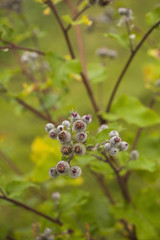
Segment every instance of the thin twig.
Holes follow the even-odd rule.
[[[127,18],[125,22],[128,34],[128,36],[130,47],[131,53],[135,52],[134,51],[132,41],[130,37],[131,32],[130,31],[130,24],[128,19]]]
[[[145,41],[155,28],[160,24],[160,20],[156,22],[146,33],[140,42],[130,56],[125,65],[119,77],[118,78],[113,90],[110,97],[106,110],[106,112],[109,112],[113,101],[116,93],[121,82],[132,61],[134,57]]]
[[[39,50],[26,47],[19,46],[11,42],[9,42],[0,38],[0,41],[8,45],[6,46],[0,46],[0,50],[11,49],[23,50],[24,51],[35,52],[39,54],[40,55],[45,55],[45,52]]]
[[[135,230],[135,226],[134,225],[129,223],[124,219],[123,219],[118,220],[122,223],[125,229],[128,233],[128,238],[131,240],[138,240],[136,234]]]
[[[54,4],[51,0],[44,0],[44,3],[48,5],[50,7],[58,22],[62,32],[65,38],[67,46],[68,46],[69,51],[72,58],[75,59],[75,55],[67,32],[65,28],[57,11]],[[87,91],[93,107],[101,124],[105,122],[105,121],[99,114],[99,108],[94,97],[90,84],[87,78],[86,77],[86,76],[82,71],[81,75],[82,79]]]
[[[118,182],[120,186],[121,190],[122,193],[124,198],[127,202],[131,202],[131,198],[128,190],[127,183],[125,180],[125,178],[119,174],[119,169],[117,169],[114,165],[112,161],[112,159],[108,158],[108,157],[104,151],[102,153],[105,157],[108,162],[108,163],[114,172],[116,176]]]
[[[74,21],[77,20],[78,17],[90,7],[90,5],[88,5],[86,6],[74,16],[72,20]],[[66,27],[66,31],[69,31],[71,29],[72,25],[70,24]]]
[[[99,173],[93,171],[89,168],[90,171],[96,178],[104,192],[105,195],[111,204],[114,205],[115,203],[115,201],[112,196],[109,190],[105,181],[105,179],[103,175]]]
[[[66,42],[70,53],[73,59],[75,58],[75,56],[71,43],[66,30],[65,29],[60,17],[55,7],[54,3],[50,0],[44,0],[44,3],[48,5],[51,9],[56,18],[58,22],[58,24],[59,24],[64,36]]]
[[[13,171],[19,175],[22,175],[22,172],[21,171],[14,163],[4,152],[0,150],[0,158],[2,158],[10,167]]]
[[[42,213],[35,209],[26,205],[25,204],[11,198],[6,197],[4,196],[0,196],[0,199],[7,201],[13,204],[29,211],[35,213],[35,214],[40,216],[50,221],[51,222],[55,223],[61,226],[62,224],[63,223],[59,221],[61,220],[55,219],[47,215]]]
[[[6,198],[6,195],[3,190],[1,186],[0,187],[0,192],[2,195],[2,196]]]
[[[21,99],[17,97],[14,99],[21,105],[25,108],[32,112],[33,113],[37,116],[44,120],[48,122],[53,122],[51,123],[55,124],[55,122],[49,118],[47,118],[49,117],[45,115],[39,111],[38,110],[27,103],[25,102]]]

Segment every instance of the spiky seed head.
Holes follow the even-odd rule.
[[[130,159],[133,160],[137,160],[139,156],[139,152],[136,150],[132,150],[130,154]]]
[[[66,145],[62,145],[61,149],[61,153],[66,156],[69,156],[72,152],[73,146],[70,144],[64,144]]]
[[[71,140],[71,134],[68,132],[64,130],[62,131],[59,133],[58,132],[57,138],[60,143],[63,144],[69,143]]]
[[[99,5],[102,6],[102,7],[107,5],[111,3],[111,0],[98,0]]]
[[[111,138],[110,141],[111,145],[114,147],[118,147],[119,146],[121,142],[121,138],[117,136],[115,136]]]
[[[44,231],[44,234],[47,238],[50,234],[51,236],[52,230],[50,228],[46,228]]]
[[[72,126],[73,131],[80,132],[87,130],[86,129],[86,123],[81,120],[78,120],[73,123],[73,128]]]
[[[55,128],[54,124],[50,123],[47,123],[45,126],[45,130],[48,134],[49,132],[49,131]]]
[[[52,196],[53,201],[58,202],[59,202],[60,198],[61,198],[61,194],[58,192],[54,192],[53,191]]]
[[[68,162],[63,161],[59,161],[56,166],[57,172],[58,170],[59,175],[64,175],[62,176],[66,175],[70,166],[69,166]]]
[[[97,3],[99,1],[97,0],[88,0],[88,4],[91,5],[93,5]]]
[[[66,129],[70,128],[70,122],[66,120],[62,122],[62,124]]]
[[[104,129],[108,129],[109,128],[108,125],[104,124],[102,124],[98,129],[97,133],[98,131],[98,133],[104,130]]]
[[[114,156],[118,154],[119,150],[118,148],[112,147],[109,151],[109,155],[112,156]]]
[[[71,121],[72,123],[76,121],[76,120],[80,120],[81,118],[79,114],[77,112],[73,111],[71,113]]]
[[[58,173],[57,169],[54,167],[53,167],[49,169],[49,175],[51,178],[55,178],[58,177],[59,174]]]
[[[78,132],[76,135],[76,140],[79,142],[85,142],[87,139],[87,133],[83,132]]]
[[[51,129],[49,132],[49,137],[53,139],[56,139],[57,137],[57,130],[55,129]]]
[[[112,146],[111,147],[111,143],[105,143],[104,148],[104,149],[108,151],[109,150],[110,150]]]
[[[60,125],[57,127],[57,131],[58,133],[64,130],[64,125]]]
[[[85,146],[83,145],[84,144],[78,143],[73,146],[73,150],[76,155],[81,156],[85,154],[86,150]]]
[[[88,115],[84,115],[82,118],[82,119],[86,124],[90,124],[92,120],[92,117],[89,113]]]
[[[129,144],[127,143],[128,142],[122,141],[119,146],[120,151],[124,151],[123,152],[128,150]]]
[[[48,240],[54,240],[55,239],[54,235],[50,235],[47,239]]]
[[[81,168],[77,166],[71,166],[73,167],[69,168],[68,173],[70,177],[76,179],[74,178],[78,178],[82,173]]]
[[[111,138],[115,136],[119,137],[119,133],[115,130],[111,131],[109,134],[110,139]]]

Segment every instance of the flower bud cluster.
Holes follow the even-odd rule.
[[[39,234],[41,235],[34,240],[54,240],[55,238],[53,234],[52,235],[52,230],[50,228],[46,228],[42,234]]]
[[[67,161],[62,161],[58,162],[57,166],[50,169],[49,172],[50,177],[55,178],[59,175],[68,175],[73,178],[77,178],[81,175],[81,171],[80,167],[76,166],[70,167],[69,161],[70,163],[70,158],[72,159],[74,155],[81,156],[85,154],[86,152],[85,142],[86,142],[88,136],[86,132],[87,125],[91,123],[93,117],[89,114],[81,117],[77,112],[71,112],[70,121],[66,120],[62,122],[59,126],[55,127],[55,125],[51,123],[46,124],[45,129],[51,139],[57,139],[61,144],[61,148],[60,150],[63,156],[63,160],[65,158],[69,159],[68,162]]]
[[[102,7],[107,5],[112,1],[110,0],[88,0],[89,4],[92,5],[96,4],[97,2],[101,7],[102,5]]]
[[[110,156],[114,156],[118,154],[119,151],[127,151],[127,150],[129,146],[129,144],[127,142],[123,141],[122,142],[120,136],[119,138],[119,134],[118,132],[114,130],[115,131],[111,131],[109,134],[110,140],[106,140],[106,143],[104,145],[104,149],[108,151]]]
[[[50,168],[49,172],[49,176],[52,178],[56,178],[60,175],[65,176],[65,175],[69,175],[72,178],[78,178],[81,174],[82,173],[81,168],[77,166],[73,166],[71,167],[69,163],[65,161],[59,161],[56,166],[57,167],[54,167]]]
[[[6,1],[2,1],[0,4],[0,8],[6,8],[10,10],[14,11],[18,13],[21,13],[22,11],[22,1],[24,0],[4,0]]]

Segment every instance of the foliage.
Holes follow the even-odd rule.
[[[59,240],[65,239],[74,240],[128,240],[158,240],[160,235],[159,224],[159,182],[160,158],[159,138],[160,111],[158,106],[160,97],[160,55],[158,39],[159,35],[159,24],[153,25],[159,20],[160,6],[153,6],[152,2],[143,0],[139,10],[134,0],[121,6],[122,1],[76,1],[46,0],[25,1],[5,0],[0,3],[0,58],[2,63],[0,67],[1,120],[2,124],[0,135],[0,204],[1,224],[0,239],[30,239],[43,240],[45,231],[49,228],[52,232],[45,238]],[[44,127],[47,122],[53,122],[56,127],[67,118],[72,108],[82,116],[88,112],[92,114],[92,122],[86,132],[88,138],[84,145],[87,152],[82,156],[64,156],[60,150],[61,146],[59,142],[47,137],[45,133]],[[50,179],[48,172],[50,168],[55,166],[61,160],[66,161],[73,166],[79,166],[82,170],[82,175],[76,179],[72,179],[67,176]],[[110,144],[109,133],[115,130],[120,133],[120,137],[129,143],[128,152],[120,151],[116,156],[112,156],[104,147],[106,143]],[[131,158],[131,151],[136,149],[139,153],[135,159]],[[75,135],[71,141],[75,142],[76,133],[70,127],[69,132]],[[138,55],[142,48],[145,43],[144,51]],[[141,19],[145,14],[145,20]]]

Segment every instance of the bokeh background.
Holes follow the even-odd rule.
[[[18,104],[12,99],[1,94],[0,101],[0,183],[5,184],[11,181],[15,181],[22,178],[21,175],[36,182],[39,188],[31,188],[24,190],[21,196],[17,194],[16,198],[45,212],[50,212],[52,208],[51,193],[58,190],[62,195],[62,206],[65,206],[65,199],[73,198],[68,194],[72,193],[77,202],[71,206],[71,210],[66,214],[73,216],[72,210],[75,208],[80,208],[76,211],[83,211],[83,201],[85,197],[80,195],[78,191],[85,191],[95,195],[95,203],[101,214],[105,211],[107,216],[109,210],[104,210],[103,205],[100,201],[103,195],[103,193],[95,179],[88,170],[84,167],[83,171],[85,176],[75,182],[69,180],[61,179],[55,184],[53,181],[49,180],[48,173],[39,168],[37,171],[42,171],[42,177],[40,181],[36,181],[35,173],[35,162],[42,157],[45,151],[49,151],[49,156],[50,166],[55,161],[54,157],[60,158],[59,150],[57,145],[47,138],[44,128],[46,122],[31,113]],[[136,38],[133,42],[134,47],[148,29],[145,19],[147,13],[151,11],[159,2],[158,0],[151,1],[117,0],[108,6],[104,7],[97,5],[92,6],[85,13],[90,19],[98,19],[94,27],[89,27],[81,24],[87,64],[88,68],[102,68],[102,61],[96,54],[97,49],[103,47],[116,50],[119,56],[115,59],[105,58],[105,73],[99,83],[90,81],[97,101],[102,111],[105,110],[106,105],[116,81],[122,69],[130,54],[130,50],[126,47],[122,46],[115,40],[104,36],[106,32],[126,33],[126,29],[124,25],[117,27],[120,17],[118,14],[118,7],[126,7],[132,9],[134,18],[132,21],[133,26],[133,32],[136,32]],[[11,22],[18,35],[24,39],[18,44],[24,46],[35,48],[31,37],[29,34],[29,29],[36,29],[40,50],[47,52],[53,52],[63,57],[69,54],[61,31],[52,13],[48,14],[44,11],[47,7],[37,1],[29,0],[22,1],[22,14],[0,7],[0,25],[2,26],[6,19]],[[68,118],[69,112],[72,108],[76,110],[82,115],[88,113],[93,114],[93,126],[90,127],[90,132],[95,134],[98,122],[93,110],[91,103],[83,83],[74,79],[70,79],[66,84],[61,84],[60,88],[56,88],[52,97],[49,98],[47,104],[51,103],[50,111],[52,118],[59,123],[63,120]],[[146,67],[155,64],[155,59],[148,54],[148,49],[159,48],[159,32],[156,30],[149,38],[138,53],[128,70],[120,86],[116,95],[116,100],[121,94],[125,94],[139,98],[144,105],[148,104],[153,94],[152,90],[145,87]],[[14,235],[15,239],[33,239],[33,222],[38,221],[37,217],[27,211],[8,205],[1,201],[0,212],[0,238],[4,239],[8,235]],[[17,69],[18,63],[15,61],[15,57],[12,51],[0,51],[0,81],[3,82],[4,78],[8,78],[9,70],[5,73],[6,69]],[[7,80],[7,87],[12,94],[17,94],[22,91],[25,83],[29,84],[29,80],[18,70],[17,73]],[[127,130],[127,125],[120,121],[124,128],[123,135],[131,141],[133,138],[132,134],[137,128],[133,125]],[[74,26],[69,33],[77,59],[79,56]],[[62,1],[56,5],[59,14],[62,16],[70,13],[64,1]],[[134,177],[130,183],[133,193],[139,185],[148,184],[141,181],[139,177]],[[42,111],[34,95],[26,98],[27,102]],[[145,131],[142,137],[144,141],[147,136],[147,131],[153,131],[153,134],[159,133],[160,129],[154,127]],[[47,226],[54,228],[51,224],[44,221],[40,221],[40,233]],[[109,182],[114,195],[119,190],[112,180]],[[111,237],[99,239],[126,239],[114,233]],[[159,103],[156,103],[154,107],[155,111],[160,113]],[[113,218],[108,216],[108,225],[112,226]],[[52,157],[52,143],[57,151]],[[74,216],[69,218],[71,224],[76,221]],[[12,169],[16,166],[18,169],[18,174]],[[159,146],[158,139],[155,144],[157,150]],[[116,198],[120,199],[120,194],[116,194]],[[20,57],[23,53],[19,51]],[[23,37],[19,35],[23,33]],[[66,194],[64,198],[62,194]]]

